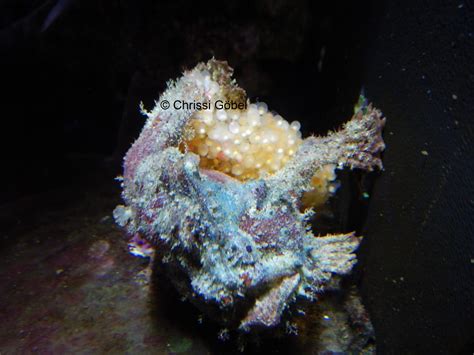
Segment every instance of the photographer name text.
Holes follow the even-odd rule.
[[[187,102],[183,100],[176,100],[171,102],[167,100],[161,100],[160,103],[160,107],[164,110],[172,109],[177,110],[210,110],[214,109],[219,110],[247,110],[247,103],[243,102],[227,101],[221,100],[217,100],[213,102],[209,101],[199,102]]]

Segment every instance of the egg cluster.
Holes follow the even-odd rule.
[[[295,153],[302,141],[299,121],[294,121],[290,124],[279,115],[269,112],[266,103],[249,104],[246,110],[205,110],[197,111],[190,120],[190,127],[192,127],[192,138],[185,143],[190,151],[200,155],[200,167],[221,171],[240,180],[254,179],[267,174],[272,174],[282,167]]]
[[[312,207],[318,207],[323,205],[328,199],[337,189],[337,183],[335,182],[336,176],[336,165],[332,164],[327,164],[316,170],[314,175],[311,180],[312,189],[304,193],[301,200],[301,206],[302,210]]]

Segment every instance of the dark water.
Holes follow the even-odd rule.
[[[0,354],[55,353],[163,353],[214,354],[239,352],[239,345],[233,336],[226,344],[216,338],[220,328],[205,320],[194,307],[182,301],[158,274],[150,279],[146,261],[129,256],[125,237],[112,221],[111,212],[120,200],[120,188],[113,178],[121,172],[121,158],[139,133],[144,121],[137,108],[141,100],[149,108],[164,89],[167,80],[178,77],[181,71],[213,56],[230,61],[237,79],[253,100],[260,99],[289,120],[300,120],[304,135],[335,129],[350,116],[361,89],[386,114],[384,172],[373,175],[340,173],[342,186],[332,204],[318,217],[321,230],[355,230],[366,237],[358,253],[359,263],[353,275],[345,281],[346,295],[354,288],[360,292],[375,329],[377,351],[382,354],[471,353],[474,343],[474,274],[472,150],[474,79],[474,4],[470,1],[375,2],[237,1],[203,3],[142,1],[36,0],[7,0],[0,2],[1,153],[0,186]],[[249,341],[246,352],[315,353],[333,349],[323,344],[339,344],[349,337],[357,347],[373,351],[374,341],[362,326],[355,332],[353,327],[365,323],[355,318],[348,322],[347,314],[360,314],[356,301],[333,294],[316,304],[299,334],[272,340]]]

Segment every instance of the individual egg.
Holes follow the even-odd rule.
[[[202,156],[206,156],[208,154],[209,150],[209,147],[204,143],[199,144],[199,145],[197,150],[199,155]]]
[[[252,144],[260,144],[262,141],[262,137],[259,132],[257,132],[255,133],[250,135],[249,140]]]
[[[206,133],[206,126],[203,122],[196,120],[194,125],[195,131],[198,135],[204,136]]]
[[[253,156],[254,155],[247,155],[243,158],[242,163],[242,164],[246,169],[253,168],[255,165],[255,160]]]
[[[240,119],[240,115],[239,111],[236,110],[232,110],[227,112],[228,118],[233,121],[238,121]]]
[[[250,148],[250,145],[248,141],[246,141],[242,142],[239,146],[239,150],[243,153],[245,153],[249,152]]]
[[[259,116],[258,111],[256,112],[248,112],[248,114],[247,115],[250,126],[255,127],[260,126],[261,124],[261,117]]]
[[[260,115],[262,115],[268,111],[268,107],[266,103],[262,102],[258,102],[260,103],[257,103],[257,109]]]
[[[226,125],[222,123],[217,123],[210,131],[208,136],[212,139],[220,142],[229,140],[230,136],[230,132],[228,130]]]
[[[301,125],[299,121],[293,121],[290,126],[292,130],[293,129],[295,131],[299,131],[301,127]]]
[[[225,110],[221,109],[220,110],[216,110],[215,116],[218,121],[226,121],[227,119],[227,112]]]
[[[196,113],[197,120],[198,119],[207,125],[211,125],[214,123],[213,112],[212,110],[201,110]]]
[[[244,170],[243,171],[243,167],[239,164],[235,164],[235,166],[234,164],[231,170],[232,174],[236,175],[238,176],[242,174]]]
[[[240,131],[240,126],[238,122],[234,121],[231,121],[228,126],[228,130],[233,134],[238,134]]]

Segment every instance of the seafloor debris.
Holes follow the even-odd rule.
[[[320,236],[314,236],[308,223],[314,207],[322,203],[333,192],[334,169],[353,168],[368,170],[382,166],[379,154],[384,148],[381,132],[385,122],[380,111],[369,106],[361,108],[342,129],[327,136],[301,139],[298,122],[288,123],[280,116],[269,113],[265,104],[248,105],[245,92],[232,79],[232,69],[224,62],[212,60],[199,64],[176,81],[171,81],[151,112],[144,111],[148,119],[139,137],[128,152],[124,160],[123,197],[125,204],[114,210],[115,220],[131,235],[134,254],[150,255],[152,249],[177,290],[207,314],[228,328],[247,332],[253,329],[277,326],[285,309],[302,299],[313,300],[327,289],[338,288],[338,276],[349,273],[356,261],[354,251],[361,241],[354,233]],[[247,106],[239,110],[215,110],[215,102],[231,102]],[[183,105],[183,103],[209,103],[208,108],[200,111],[195,109],[200,105]]]

